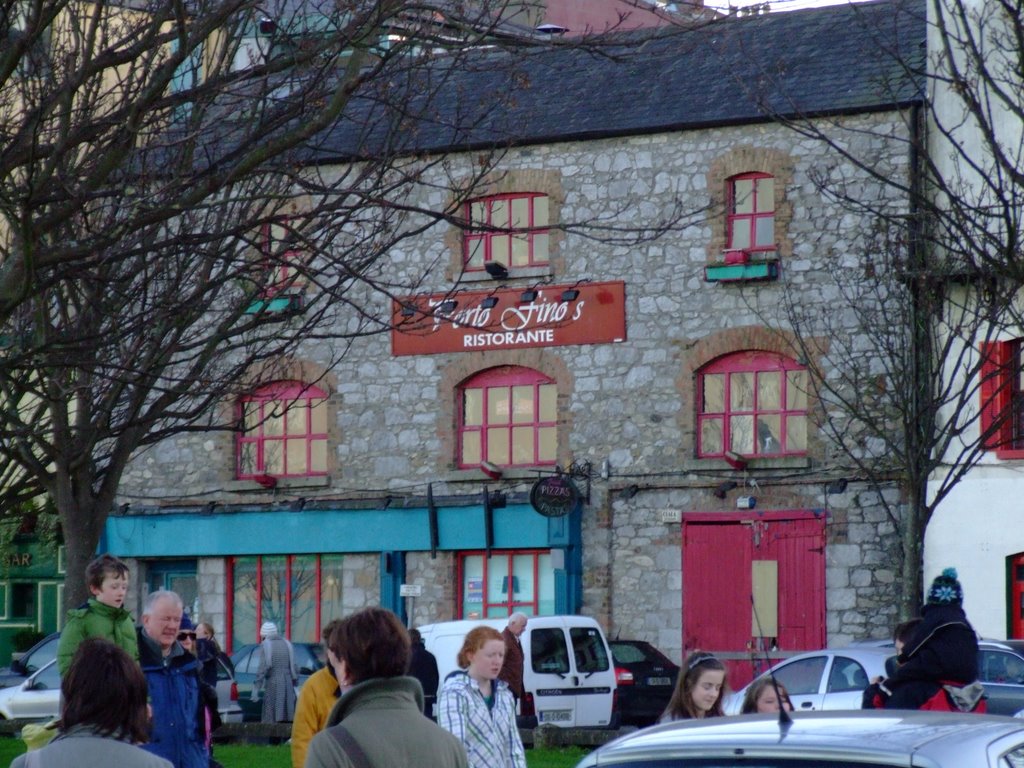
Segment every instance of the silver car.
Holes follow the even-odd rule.
[[[895,649],[857,645],[852,647],[814,651],[799,654],[781,662],[771,669],[776,679],[786,687],[794,710],[838,710],[861,709],[864,690],[875,677],[887,677],[887,662],[895,657]],[[747,686],[727,697],[723,703],[726,714],[739,714]],[[767,671],[754,681],[767,676]]]
[[[870,710],[845,712],[795,712],[789,724],[781,724],[778,715],[750,715],[675,722],[644,729],[611,742],[586,756],[576,767],[619,766],[623,768],[1020,768],[1024,765],[1024,724],[1018,719],[999,716],[939,712]]]

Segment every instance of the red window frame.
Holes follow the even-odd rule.
[[[482,559],[482,618],[488,617],[493,609],[498,609],[497,613],[506,616],[516,611],[529,615],[539,615],[540,595],[540,583],[539,561],[542,556],[550,554],[550,550],[542,549],[529,549],[525,550],[492,551],[489,555],[485,550],[460,552],[457,561],[458,599],[457,614],[460,619],[466,619],[465,610],[466,599],[465,590],[465,558],[477,556]],[[506,573],[514,576],[513,559],[522,556],[531,556],[533,560],[533,582],[535,586],[532,600],[514,600],[514,589],[507,589],[506,596],[499,600],[490,600],[488,590],[490,561],[501,556],[507,559]]]
[[[263,291],[263,297],[270,298],[284,294],[294,293],[306,286],[306,280],[300,270],[303,260],[303,250],[294,246],[298,233],[292,219],[284,219],[263,224],[261,231],[262,250],[267,274],[267,283]],[[274,237],[274,228],[284,228],[286,235],[283,239]]]
[[[765,450],[758,435],[753,438],[754,451],[742,454],[749,456],[793,456],[806,455],[806,448],[791,451],[787,445],[788,439],[787,420],[792,417],[804,417],[806,427],[808,408],[794,409],[787,408],[788,371],[806,371],[806,367],[791,359],[777,353],[758,351],[742,351],[720,357],[700,369],[698,377],[697,406],[698,415],[697,428],[698,456],[702,458],[723,457],[729,451],[740,453],[731,446],[731,420],[737,416],[752,417],[755,426],[759,425],[759,416],[779,416],[779,435],[771,436],[779,441],[779,450]],[[734,374],[755,374],[753,393],[754,403],[751,409],[739,411],[732,408],[731,399],[731,378]],[[779,408],[762,408],[758,401],[759,389],[757,383],[757,374],[780,372]],[[724,374],[723,411],[705,411],[704,393],[705,377],[710,374]],[[703,425],[710,420],[722,421],[722,448],[717,451],[706,450],[703,444]]]
[[[540,460],[540,429],[545,428],[557,428],[557,420],[542,420],[540,414],[540,386],[545,385],[555,385],[554,381],[535,370],[517,366],[503,366],[483,371],[464,381],[457,389],[458,407],[457,443],[459,468],[479,467],[479,462],[465,462],[463,448],[467,433],[479,432],[480,450],[480,462],[487,461],[506,467],[526,466],[551,466],[557,464],[557,457],[553,456],[547,460]],[[510,413],[508,421],[491,424],[488,419],[490,399],[496,390],[506,390],[510,409],[512,405],[512,387],[533,386],[533,415],[531,421],[523,422],[519,421],[513,422]],[[533,443],[532,460],[527,462],[499,461],[488,453],[488,430],[508,428],[508,455],[510,460],[514,458],[513,428],[533,428]],[[482,390],[482,418],[480,425],[469,425],[465,424],[466,410],[466,394],[467,390]]]
[[[986,450],[994,451],[998,458],[1009,459],[1024,459],[1024,383],[1021,376],[1024,365],[1022,354],[1024,347],[1021,339],[983,343],[979,389],[981,405],[979,419],[982,447]]]
[[[759,221],[766,219],[775,219],[775,203],[774,196],[769,200],[765,200],[763,195],[758,194],[757,180],[774,178],[770,173],[744,173],[730,178],[727,183],[726,250],[737,250],[732,240],[736,223],[747,222],[749,229],[748,245],[740,249],[751,253],[773,251],[777,248],[775,242],[768,244],[757,244],[757,226]],[[737,197],[737,182],[747,180],[753,181],[753,200],[752,211],[748,213],[736,213]]]
[[[482,272],[487,262],[496,261],[509,268],[518,268],[549,265],[548,249],[546,247],[543,254],[537,254],[536,244],[539,236],[547,237],[550,231],[548,223],[537,227],[535,220],[535,200],[542,198],[549,199],[545,194],[532,192],[503,194],[474,199],[467,202],[464,207],[464,218],[469,224],[463,238],[463,264],[467,272]],[[528,200],[528,224],[523,227],[494,228],[473,228],[474,221],[472,211],[474,205],[483,204],[486,209],[486,226],[490,227],[495,204],[499,202],[507,202],[510,209],[514,200]],[[518,235],[525,238],[527,246],[527,263],[513,266],[510,259],[501,254],[494,254],[494,238]],[[472,266],[470,260],[477,243],[482,243],[483,257],[480,265]]]
[[[313,401],[327,400],[326,393],[314,386],[297,381],[282,381],[268,384],[241,398],[237,407],[237,417],[241,428],[237,437],[236,452],[236,475],[238,479],[251,479],[268,475],[276,477],[313,477],[327,475],[326,467],[322,470],[313,470],[313,445],[323,442],[326,454],[327,432],[314,432],[311,422]],[[288,433],[284,428],[280,434],[267,435],[264,430],[267,423],[268,406],[283,415],[287,412],[285,403],[297,403],[303,403],[306,424],[304,431]],[[287,442],[305,441],[306,472],[289,472]],[[272,444],[280,444],[282,455],[282,472],[267,472],[267,447]],[[247,408],[253,403],[257,404],[258,413],[254,430],[250,433],[245,430],[245,416]],[[255,446],[255,459],[253,471],[246,472],[243,466],[243,456],[246,446]]]

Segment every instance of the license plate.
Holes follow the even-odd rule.
[[[539,720],[542,722],[569,722],[572,718],[572,714],[571,710],[541,710],[539,716]]]
[[[667,677],[651,677],[647,679],[647,684],[653,686],[667,686],[672,684],[671,678]]]

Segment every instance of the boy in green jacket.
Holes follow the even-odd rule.
[[[100,637],[108,640],[119,646],[137,661],[139,657],[137,635],[134,621],[129,613],[123,606],[127,592],[129,572],[127,565],[119,559],[107,553],[94,559],[87,567],[85,573],[87,584],[92,595],[84,606],[69,610],[67,620],[60,637],[57,653],[57,663],[61,676],[65,674],[80,643],[88,637]]]

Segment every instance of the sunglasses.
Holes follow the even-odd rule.
[[[195,632],[180,632],[177,637],[177,641],[191,640],[195,640],[197,636]]]

